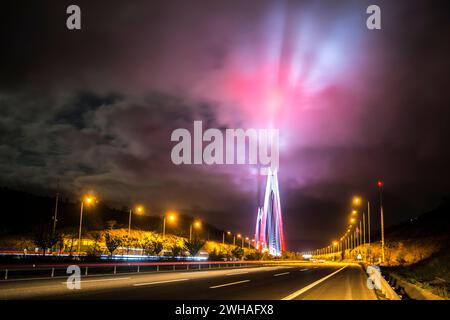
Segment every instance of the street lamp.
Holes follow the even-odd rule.
[[[357,210],[352,210],[351,214],[352,212],[352,215],[356,215],[357,214]]]
[[[223,236],[222,243],[225,244],[225,232],[223,232]],[[226,232],[227,235],[231,235],[231,232],[229,231]]]
[[[237,237],[240,238],[242,237],[241,234],[237,234]],[[243,240],[242,238],[242,242],[241,246],[243,246]],[[234,242],[234,244],[235,244],[235,243]]]
[[[170,212],[166,215],[164,215],[163,222],[163,241],[165,238],[166,220],[166,218],[172,223],[176,221],[176,213],[172,212]]]
[[[192,239],[192,232],[193,226],[196,228],[200,228],[201,226],[201,222],[198,220],[190,224],[190,228],[189,239],[190,242]]]
[[[130,235],[131,226],[132,210],[130,207],[129,214],[129,222],[128,231],[128,235]],[[137,214],[142,214],[144,210],[142,206],[139,205],[135,207],[135,210]]]
[[[82,223],[83,213],[84,203],[89,206],[95,204],[97,201],[95,197],[91,195],[85,195],[81,201],[80,218],[79,228],[78,247],[78,255],[80,255],[81,245],[81,239]]]

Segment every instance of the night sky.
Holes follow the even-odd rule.
[[[92,190],[106,203],[119,208],[139,201],[146,206],[148,214],[159,214],[170,209],[193,214],[221,228],[252,235],[257,211],[257,179],[251,166],[175,166],[169,158],[174,144],[169,136],[175,128],[192,128],[193,120],[203,120],[205,128],[265,128],[269,121],[279,128],[281,137],[279,183],[287,246],[291,250],[308,249],[327,244],[345,230],[352,195],[358,194],[372,201],[374,213],[378,210],[376,180],[385,181],[385,218],[389,226],[433,208],[450,192],[450,100],[449,96],[450,12],[447,1],[135,1],[75,1],[17,1],[1,8],[0,115],[0,186],[54,193],[58,178],[64,194],[73,198]],[[82,12],[82,31],[70,31],[65,28],[66,8],[70,4],[80,5]],[[382,30],[367,30],[365,9],[371,4],[379,4],[382,12]]]

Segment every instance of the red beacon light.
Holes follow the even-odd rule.
[[[383,183],[380,179],[377,183],[377,185],[379,188],[383,187]]]

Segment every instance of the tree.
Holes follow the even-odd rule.
[[[63,234],[59,234],[58,237],[57,244],[56,242],[56,247],[59,253],[62,253],[64,251],[65,245],[65,241],[64,243],[65,236]]]
[[[287,260],[291,260],[300,259],[300,257],[296,252],[288,251],[283,251],[282,254],[282,259]]]
[[[178,256],[182,256],[185,249],[186,249],[185,246],[177,243],[173,244],[173,245],[171,249],[172,251],[172,256],[174,257]]]
[[[122,241],[122,245],[127,248],[127,253],[129,253],[129,250],[130,248],[134,248],[140,245],[138,239],[130,236],[127,234],[128,235],[124,235]]]
[[[117,225],[117,221],[115,220],[108,220],[106,223],[108,227],[110,230],[115,229],[113,228]]]
[[[193,256],[197,255],[201,248],[204,246],[205,242],[197,238],[194,239],[186,242],[185,245],[191,256]]]
[[[93,234],[93,238],[94,242],[88,253],[88,254],[93,256],[97,256],[101,254],[101,248],[99,242],[100,244],[101,239],[101,235],[98,231]]]
[[[149,255],[157,255],[162,251],[163,247],[163,243],[161,239],[156,237],[145,237],[140,243],[141,246],[145,253]]]
[[[263,258],[263,254],[257,250],[251,250],[250,252],[245,255],[245,260],[261,260]]]
[[[209,253],[209,255],[208,259],[211,261],[215,261],[224,260],[224,259],[226,256],[226,252],[220,251],[216,249],[213,250],[213,251]]]
[[[44,257],[47,249],[52,247],[58,243],[61,239],[61,237],[58,233],[54,233],[48,228],[41,226],[33,233],[32,239],[34,244],[39,247],[43,249],[43,253]]]
[[[122,237],[113,235],[109,232],[107,232],[105,236],[105,240],[106,246],[111,256],[112,256],[114,252],[123,242],[123,241]]]
[[[243,259],[242,258],[244,254],[244,250],[240,247],[237,247],[237,246],[232,250],[232,254],[235,258],[239,259]]]

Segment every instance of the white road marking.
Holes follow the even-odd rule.
[[[274,274],[274,276],[278,276],[285,275],[289,274],[291,272],[286,272],[282,273]]]
[[[330,274],[320,279],[301,289],[281,299],[282,300],[292,300],[294,299],[305,292],[309,290],[315,286],[328,279],[336,274],[341,271],[345,269],[348,265],[345,265],[345,266]]]
[[[300,269],[300,271],[306,271],[310,269],[307,268],[303,268],[305,269]]]
[[[158,284],[169,283],[173,282],[186,281],[190,279],[184,278],[182,279],[177,279],[161,281],[151,282],[145,283],[141,283],[133,284],[133,286],[140,286],[151,285]]]
[[[234,272],[236,273],[231,273],[225,275],[227,276],[238,275],[242,274],[246,274],[249,272]]]
[[[119,278],[114,278],[104,279],[88,280],[80,280],[81,283],[90,282],[94,282],[111,281],[123,280],[132,279],[129,277],[123,277]],[[67,281],[63,282],[60,283],[64,284],[67,284]]]
[[[204,274],[208,272],[200,271],[196,271],[194,272],[183,272],[183,275],[191,275],[195,274],[197,275],[201,273]]]
[[[210,287],[210,289],[212,289],[228,286],[234,285],[242,283],[250,282],[250,280],[244,280],[240,281],[229,283],[213,286]]]
[[[103,279],[87,280],[80,280],[81,283],[92,282],[99,282],[110,281],[114,281],[130,279],[130,277],[122,277],[118,278],[113,278]],[[62,282],[62,284],[67,284],[67,282]]]

